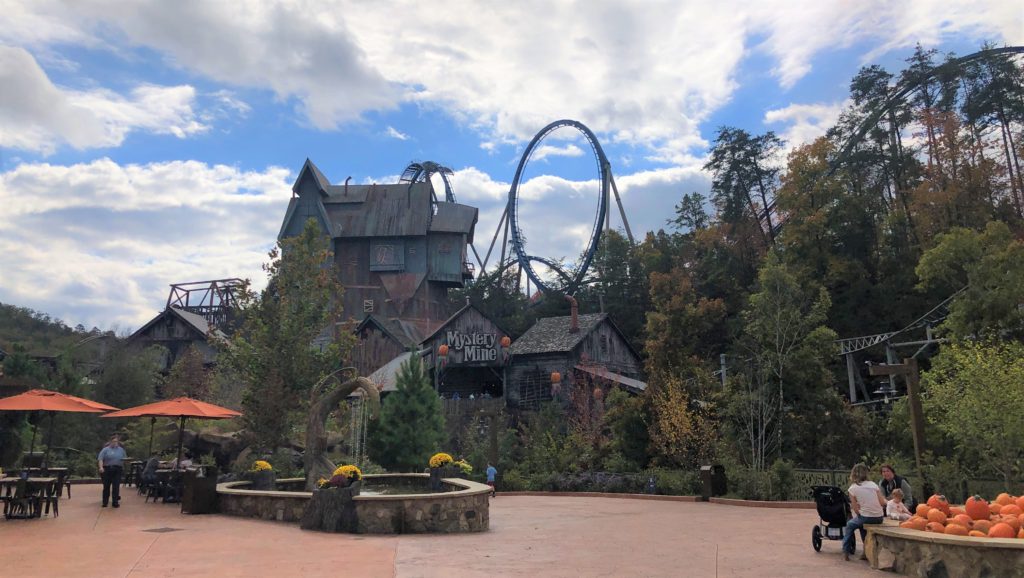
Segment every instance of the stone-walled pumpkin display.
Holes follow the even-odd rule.
[[[943,495],[932,495],[925,504],[920,504],[911,518],[899,524],[900,528],[959,536],[965,536],[979,538],[1001,538],[1024,539],[1024,513],[1018,504],[1022,498],[1003,493],[990,503],[979,496],[971,496],[963,507],[951,506]]]

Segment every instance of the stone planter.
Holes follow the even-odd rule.
[[[461,477],[461,471],[458,467],[452,466],[447,466],[439,468],[429,468],[429,487],[431,491],[438,492],[442,490],[442,479],[447,478]]]
[[[258,491],[272,491],[276,490],[276,473],[272,470],[266,470],[255,472],[247,472],[244,478],[252,483],[250,489]]]
[[[303,513],[300,523],[301,529],[338,533],[357,533],[358,523],[356,508],[352,498],[358,496],[361,483],[353,480],[347,488],[329,487],[312,491],[312,496]]]

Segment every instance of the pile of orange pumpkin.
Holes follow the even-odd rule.
[[[932,495],[925,504],[918,505],[914,516],[899,525],[903,528],[953,535],[986,538],[1015,538],[1024,539],[1024,496],[1012,496],[1007,493],[1002,493],[991,503],[976,495],[968,499],[962,507],[950,505],[943,495]]]

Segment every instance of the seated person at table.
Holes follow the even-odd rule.
[[[179,466],[177,458],[169,462],[169,467],[172,469],[185,469],[191,467],[193,464],[190,452],[186,451],[182,460],[181,461]]]
[[[154,456],[149,459],[146,463],[141,474],[142,482],[145,485],[151,485],[155,484],[157,480],[157,476],[156,472],[160,464],[159,460]]]

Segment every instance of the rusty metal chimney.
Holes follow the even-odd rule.
[[[348,176],[344,182],[344,191],[343,195],[347,198],[349,182],[350,181],[352,177]]]
[[[570,295],[565,295],[565,297],[570,303],[571,310],[570,333],[575,333],[579,332],[578,317],[578,304],[574,297]]]

